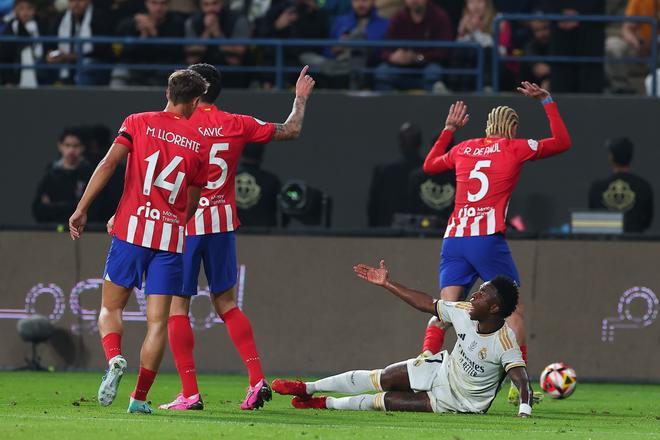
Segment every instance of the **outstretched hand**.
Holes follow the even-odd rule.
[[[550,93],[536,84],[525,81],[521,83],[521,87],[518,87],[517,90],[524,95],[540,101],[550,96]]]
[[[385,264],[384,260],[381,260],[378,268],[373,267],[362,264],[358,264],[352,268],[358,277],[368,282],[373,284],[382,286],[386,284],[389,279],[389,272]]]
[[[457,101],[456,103],[451,105],[446,121],[445,130],[455,131],[461,128],[467,124],[469,120],[469,115],[467,112],[467,108],[466,104],[462,101]]]
[[[311,93],[314,87],[315,83],[314,79],[309,75],[307,73],[309,69],[309,65],[305,65],[301,71],[298,79],[296,83],[296,97],[307,98]]]

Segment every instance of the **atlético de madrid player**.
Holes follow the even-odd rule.
[[[185,236],[185,225],[195,212],[202,189],[207,183],[209,147],[207,141],[188,122],[209,84],[196,72],[187,69],[175,72],[169,77],[166,95],[168,102],[164,111],[132,114],[125,119],[113,144],[105,157],[98,165],[75,211],[68,222],[72,239],[80,238],[86,223],[88,208],[104,187],[120,163],[128,156],[124,190],[115,216],[112,242],[107,259],[102,290],[102,303],[98,325],[108,366],[98,392],[99,403],[104,406],[110,405],[116,397],[118,386],[128,363],[121,353],[122,313],[134,287],[141,288],[144,276],[145,280],[147,331],[140,353],[140,368],[136,386],[131,396],[128,409],[128,413],[151,413],[152,409],[147,402],[147,394],[154,380],[161,362],[167,338],[167,322],[172,295],[181,295],[183,281],[183,252]]]
[[[522,165],[528,161],[547,158],[562,153],[570,148],[571,142],[567,129],[549,93],[535,84],[523,82],[517,91],[542,103],[550,124],[551,137],[537,141],[532,139],[515,139],[519,121],[518,115],[514,109],[504,106],[494,108],[488,116],[485,138],[465,140],[446,153],[455,131],[463,127],[469,120],[466,106],[461,100],[452,105],[443,131],[426,158],[423,169],[428,174],[435,174],[454,169],[456,176],[456,187],[455,208],[448,224],[442,246],[440,269],[441,298],[445,301],[459,301],[469,292],[476,279],[489,280],[499,275],[506,275],[520,285],[519,275],[504,237],[508,204],[519,178]],[[437,319],[432,318],[426,331],[423,353],[434,354],[440,351],[444,340],[444,328]],[[525,340],[522,305],[519,303],[515,311],[506,321],[514,331],[525,361],[527,361],[527,349]],[[511,387],[509,399],[513,403],[518,400],[517,388]]]
[[[190,120],[191,125],[211,143],[209,159],[209,178],[201,196],[198,208],[187,226],[186,248],[184,254],[184,283],[183,296],[173,297],[168,327],[170,346],[182,384],[182,390],[172,402],[160,406],[161,409],[184,410],[203,409],[203,403],[198,390],[193,353],[194,337],[189,320],[190,298],[198,293],[198,280],[202,263],[208,281],[214,308],[225,324],[230,337],[248,371],[249,389],[240,409],[249,410],[258,408],[271,398],[271,390],[264,376],[250,321],[237,305],[234,288],[237,280],[236,240],[234,232],[239,226],[235,198],[235,173],[241,154],[246,143],[266,143],[272,140],[287,140],[297,138],[301,132],[307,100],[313,89],[315,82],[308,72],[308,65],[303,68],[297,80],[293,108],[287,120],[281,124],[265,122],[250,116],[229,113],[217,108],[214,104],[221,91],[221,75],[216,68],[207,64],[198,64],[188,67],[200,74],[209,84],[208,92],[201,98],[201,103]]]

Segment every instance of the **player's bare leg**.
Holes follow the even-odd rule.
[[[316,408],[321,409],[355,410],[382,410],[428,412],[433,411],[428,395],[424,393],[416,393],[411,389],[406,362],[401,362],[389,366],[382,370],[355,370],[312,382],[293,381],[277,379],[273,383],[273,389],[280,394],[295,395],[291,404],[298,409]],[[325,396],[311,396],[317,392],[363,393],[371,391],[380,391],[376,394],[362,394],[346,397],[337,398]]]
[[[140,369],[135,389],[131,395],[128,412],[151,413],[152,411],[146,401],[147,395],[154,381],[163,356],[167,340],[167,324],[172,297],[171,295],[163,295],[153,294],[147,296],[147,308],[146,312],[147,320],[147,332],[140,353]]]
[[[121,379],[126,369],[127,363],[121,352],[121,339],[123,332],[122,313],[130,297],[131,290],[105,280],[102,287],[102,302],[98,320],[98,326],[104,350],[108,364],[108,368],[102,379],[97,395],[99,403],[103,406],[111,405],[117,394]]]
[[[182,390],[172,402],[160,405],[158,409],[179,410],[202,410],[204,406],[198,387],[194,357],[194,335],[190,323],[189,315],[191,298],[187,296],[173,296],[171,301],[168,323],[168,334],[169,344],[182,385]]]
[[[247,410],[256,409],[262,407],[266,401],[271,401],[272,393],[270,387],[265,379],[255,341],[251,324],[248,318],[238,307],[235,300],[235,286],[223,292],[213,294],[212,299],[215,310],[225,323],[228,333],[234,344],[248,371],[249,381],[249,386],[246,398],[241,405],[241,409]]]
[[[432,355],[441,351],[444,341],[445,331],[452,325],[443,323],[436,317],[432,317],[429,321],[426,329],[423,346],[422,353],[428,355]],[[442,289],[440,293],[441,299],[448,301],[458,301],[463,297],[465,289],[463,286],[447,286]]]

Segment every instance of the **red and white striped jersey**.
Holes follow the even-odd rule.
[[[114,142],[126,146],[129,150],[123,193],[116,212],[112,234],[122,240],[140,246],[164,251],[182,253],[184,245],[184,233],[187,216],[188,186],[204,187],[208,178],[208,160],[209,150],[207,141],[194,130],[183,116],[168,112],[150,112],[130,115],[124,121]]]
[[[455,208],[447,227],[444,237],[482,236],[506,232],[506,217],[510,199],[519,179],[521,169],[524,162],[553,156],[570,149],[570,138],[554,102],[544,105],[553,137],[538,141],[530,139],[485,138],[468,140],[460,143],[445,154],[454,134],[448,130],[444,130],[424,162],[424,171],[428,174],[435,174],[454,169],[456,176]]]
[[[189,121],[197,132],[205,137],[210,146],[208,183],[202,192],[198,208],[193,218],[188,222],[186,230],[187,235],[200,235],[233,231],[239,227],[240,223],[237,214],[235,196],[235,175],[239,160],[246,143],[268,143],[272,138],[275,131],[275,125],[261,121],[251,116],[233,114],[222,111],[213,105],[200,105]]]

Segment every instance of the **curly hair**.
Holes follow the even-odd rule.
[[[513,138],[513,133],[514,127],[518,125],[519,119],[517,112],[513,109],[507,106],[498,106],[489,113],[486,128],[486,135],[490,137],[491,136],[498,135],[503,136],[509,139]]]
[[[188,66],[190,67],[187,68],[198,73],[210,84],[207,91],[201,98],[204,103],[214,103],[220,94],[221,90],[221,73],[215,66],[205,63],[199,63]]]
[[[506,318],[514,312],[518,303],[519,295],[519,291],[517,283],[509,277],[501,275],[498,275],[489,282],[495,287],[500,298],[500,313],[503,318]]]

